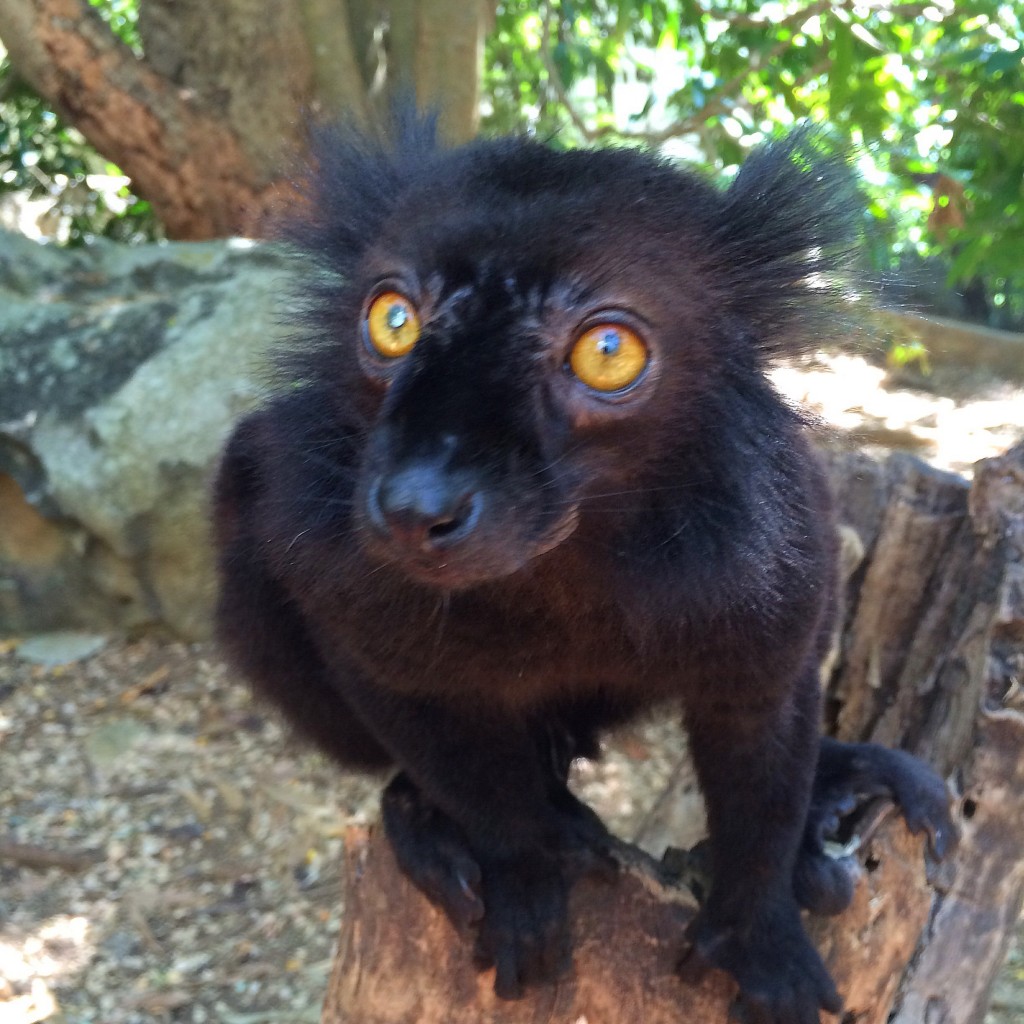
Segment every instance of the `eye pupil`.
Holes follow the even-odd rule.
[[[601,333],[597,343],[597,348],[599,353],[604,356],[612,356],[616,355],[621,347],[621,339],[618,331],[610,329]]]
[[[409,318],[407,309],[403,305],[395,303],[389,307],[386,317],[387,326],[393,330],[397,330],[403,327],[407,323]]]

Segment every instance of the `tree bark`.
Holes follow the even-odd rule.
[[[149,0],[140,6],[141,57],[118,40],[86,0],[5,0],[0,6],[0,35],[18,72],[104,155],[131,177],[136,193],[149,200],[171,239],[204,239],[235,234],[263,235],[279,210],[294,198],[290,182],[303,165],[308,121],[346,117],[358,123],[393,100],[403,82],[422,104],[440,107],[447,135],[459,142],[475,132],[482,39],[489,9],[485,0],[436,3],[431,0],[393,0],[388,4],[352,0],[285,0],[269,5],[256,0]]]
[[[147,0],[139,6],[138,28],[146,66],[217,121],[236,140],[251,168],[254,180],[267,184],[280,175],[290,155],[301,151],[303,143],[302,113],[308,112],[315,95],[315,43],[307,36],[307,6],[295,1],[269,4],[261,0],[232,0],[211,5],[207,0]],[[338,68],[353,68],[354,56],[350,48],[334,51],[332,58]],[[344,48],[345,39],[329,41]],[[322,18],[316,29],[323,32]]]
[[[826,678],[828,730],[845,739],[872,739],[915,751],[952,778],[963,836],[954,856],[938,866],[927,857],[922,838],[911,836],[891,805],[880,801],[859,812],[854,828],[862,870],[852,905],[838,918],[807,921],[846,1002],[844,1021],[873,1024],[980,1024],[1021,907],[1024,877],[1024,696],[1024,445],[978,464],[973,484],[902,455],[881,464],[848,452],[830,457],[842,515],[846,570],[844,624]],[[665,865],[693,861],[685,857],[658,862],[625,843],[619,848],[620,876],[613,884],[584,879],[574,889],[571,908],[575,945],[573,976],[515,1003],[502,1003],[493,996],[491,974],[474,971],[468,942],[400,875],[384,837],[353,831],[348,840],[345,913],[339,950],[324,1007],[323,1024],[600,1024],[620,1022],[717,1024],[725,1019],[736,987],[716,971],[698,985],[683,985],[674,974],[685,927],[698,904]],[[661,803],[660,820],[644,825],[646,838],[693,840],[702,827],[668,809],[691,791],[684,771]]]
[[[484,35],[493,18],[494,0],[350,0],[351,22],[359,51],[367,56],[364,65],[367,87],[378,114],[408,95],[414,95],[421,106],[440,110],[442,134],[452,143],[464,142],[475,135],[479,118],[479,86]]]

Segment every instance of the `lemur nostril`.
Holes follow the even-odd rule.
[[[443,540],[459,532],[469,533],[476,525],[479,514],[480,496],[478,492],[473,492],[464,496],[449,517],[440,519],[431,526],[428,531],[429,538],[436,541]]]
[[[436,523],[428,528],[428,536],[433,539],[442,539],[456,531],[461,525],[462,521],[461,517],[453,517],[452,519]]]
[[[434,523],[428,530],[428,537],[431,541],[438,542],[456,538],[460,539],[471,532],[477,525],[482,505],[482,498],[479,492],[471,492],[463,497],[450,516]]]

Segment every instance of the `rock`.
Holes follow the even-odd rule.
[[[109,719],[90,731],[84,739],[84,749],[94,769],[112,770],[122,762],[124,754],[134,747],[142,744],[151,738],[150,729],[129,717]]]
[[[121,246],[104,242],[71,251],[0,233],[0,636],[75,627],[96,630],[160,624],[189,639],[209,635],[213,589],[207,507],[208,484],[220,448],[233,422],[260,399],[265,346],[280,337],[277,321],[289,269],[285,257],[272,249],[242,241]]]
[[[32,636],[20,643],[17,649],[17,655],[21,660],[48,667],[67,664],[84,659],[106,647],[107,639],[104,635],[79,631],[65,630]]]

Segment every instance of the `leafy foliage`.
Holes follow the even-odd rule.
[[[1024,324],[1024,30],[1018,6],[984,0],[860,4],[843,0],[719,0],[715,4],[688,0],[554,0],[544,6],[513,0],[499,5],[496,29],[490,40],[486,83],[491,105],[484,123],[495,131],[527,128],[571,142],[644,141],[684,153],[717,173],[730,173],[754,143],[798,119],[827,122],[860,151],[859,167],[865,181],[873,262],[881,272],[938,261],[958,286],[984,276],[992,323]]]
[[[125,43],[138,53],[141,53],[141,41],[137,32],[138,10],[138,0],[87,0],[90,4],[108,24],[113,32]]]

